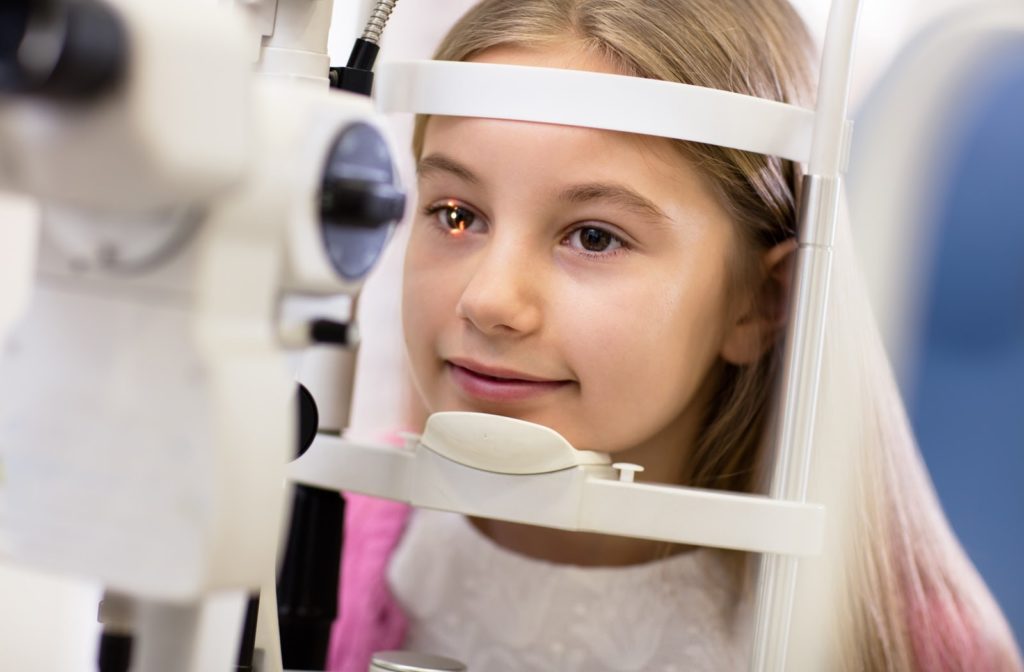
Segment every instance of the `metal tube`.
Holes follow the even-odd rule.
[[[834,176],[840,172],[849,93],[849,84],[852,67],[854,39],[861,0],[833,0],[823,50],[816,102],[815,127],[811,155],[806,171],[811,175]]]
[[[832,256],[832,248],[801,244],[797,252],[797,276],[796,295],[789,333],[781,402],[782,415],[777,432],[776,470],[770,493],[775,498],[805,501],[811,455],[818,386],[820,374]],[[754,654],[751,670],[784,670],[798,560],[792,556],[764,555],[760,575]],[[828,182],[808,176],[807,190],[838,194],[838,178]],[[813,218],[834,220],[836,199],[811,197],[804,200],[823,208],[831,207],[832,213],[819,211]]]
[[[799,226],[796,281],[784,363],[781,398],[775,441],[776,456],[770,496],[804,502],[806,498],[823,349],[834,239],[837,221],[853,41],[860,0],[833,0],[823,53],[811,156],[803,190]],[[754,645],[750,669],[758,672],[784,670],[798,569],[797,558],[765,554],[760,569]]]

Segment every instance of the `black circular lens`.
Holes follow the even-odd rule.
[[[15,92],[20,90],[22,86],[22,77],[21,68],[18,58],[19,51],[28,29],[30,14],[30,4],[27,0],[15,1],[0,3],[0,92]]]
[[[0,5],[0,93],[26,93],[61,99],[90,99],[108,91],[119,82],[126,68],[128,56],[128,37],[120,18],[111,7],[94,0],[67,0],[58,3],[51,0],[18,0]]]

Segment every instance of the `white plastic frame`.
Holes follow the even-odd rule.
[[[431,415],[422,437],[411,435],[405,449],[368,444],[321,435],[307,452],[288,467],[292,480],[326,489],[350,491],[405,502],[412,505],[548,527],[764,553],[782,553],[802,556],[819,554],[823,543],[825,510],[819,505],[720,491],[657,484],[632,482],[631,464],[617,472],[604,454],[576,450],[550,428],[516,419],[475,413],[450,412]]]
[[[814,110],[736,93],[652,79],[554,68],[443,61],[407,61],[382,64],[375,91],[379,110],[386,113],[413,112],[423,114],[489,118],[550,123],[628,132],[718,145],[805,162],[810,158],[814,121]],[[759,119],[758,124],[750,124],[749,119]]]

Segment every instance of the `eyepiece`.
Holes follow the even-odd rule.
[[[31,9],[29,0],[10,0],[0,5],[0,91],[7,92],[15,90],[15,81],[20,77],[20,65],[18,59],[19,49],[27,33]]]
[[[95,0],[6,0],[0,7],[0,94],[25,94],[65,100],[88,100],[104,94],[119,83],[127,66],[128,52],[128,38],[121,20],[109,6]]]

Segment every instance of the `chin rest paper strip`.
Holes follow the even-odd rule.
[[[379,110],[386,113],[409,113],[502,119],[569,125],[642,134],[704,143],[806,162],[810,155],[814,121],[814,111],[761,98],[708,88],[637,77],[563,69],[444,61],[396,61],[381,65],[376,93]]]

